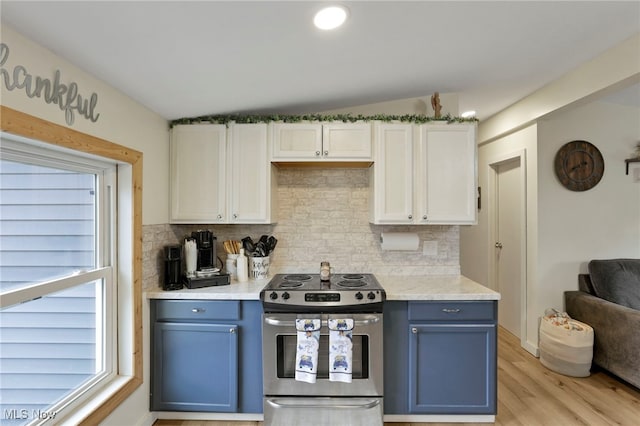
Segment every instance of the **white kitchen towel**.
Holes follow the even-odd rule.
[[[354,326],[354,319],[333,319],[329,318],[328,322],[329,334],[329,381],[352,383],[352,334]]]
[[[316,383],[319,341],[321,324],[321,319],[296,319],[297,341],[295,380],[311,383]]]

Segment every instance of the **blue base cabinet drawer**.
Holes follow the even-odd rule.
[[[495,308],[495,304],[491,301],[474,302],[472,301],[452,301],[450,302],[409,302],[408,307],[408,316],[409,320],[418,321],[491,321],[496,317]]]
[[[223,301],[201,300],[163,300],[156,302],[156,306],[155,317],[157,321],[200,321],[223,320],[240,320],[240,301]]]

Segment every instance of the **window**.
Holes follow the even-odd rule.
[[[115,240],[114,205],[115,165],[36,147],[31,144],[11,140],[3,135],[0,151],[0,293],[2,297],[0,316],[0,418],[10,424],[26,424],[60,416],[81,395],[88,395],[90,389],[113,375],[115,341],[113,334],[117,313],[114,293],[113,255],[111,251]]]
[[[7,235],[18,245],[5,252],[4,241],[0,239],[0,260],[8,263],[0,269],[0,305],[1,325],[10,325],[12,321],[22,327],[7,333],[0,329],[0,338],[19,343],[13,348],[0,341],[0,355],[15,353],[15,362],[0,362],[3,367],[23,363],[19,374],[27,373],[39,384],[37,390],[2,392],[1,404],[24,404],[25,398],[37,395],[43,409],[20,406],[0,413],[0,424],[51,423],[62,422],[81,425],[97,424],[142,384],[141,282],[142,278],[142,153],[0,105],[2,171],[14,168],[15,173],[24,173],[21,178],[3,179],[2,186],[19,191],[38,191],[49,186],[60,192],[61,181],[66,181],[81,198],[74,203],[68,193],[56,192],[50,199],[63,206],[44,208],[48,201],[42,192],[32,197],[37,208],[27,209],[31,213],[16,213],[17,206],[2,206],[1,216],[13,209],[14,229],[18,228],[16,235]],[[53,362],[58,373],[70,373],[57,383],[41,372]],[[20,343],[41,357],[29,367],[16,348],[24,350]],[[1,376],[0,387],[25,385],[18,376]],[[33,178],[33,189],[21,188],[16,181]],[[61,344],[58,349],[47,351],[41,344]],[[24,273],[10,274],[9,262]],[[45,228],[46,219],[54,221],[55,226]],[[0,237],[9,228],[1,224]],[[58,321],[42,316],[43,312]]]

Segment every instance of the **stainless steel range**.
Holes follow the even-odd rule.
[[[321,281],[319,274],[277,274],[261,292],[263,307],[263,380],[265,425],[379,425],[383,425],[383,324],[382,309],[385,298],[384,290],[372,274],[334,274],[329,281]],[[302,345],[301,338],[312,342],[313,355],[301,355]],[[303,323],[314,328],[299,328]],[[348,328],[335,328],[336,323]],[[337,354],[338,349],[346,352]],[[309,373],[312,365],[315,371]]]

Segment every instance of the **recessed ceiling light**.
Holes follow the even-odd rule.
[[[317,28],[325,30],[329,30],[334,29],[342,25],[346,20],[348,16],[348,12],[346,7],[340,6],[331,6],[322,9],[315,14],[314,19],[314,24]]]
[[[476,115],[476,111],[474,110],[470,110],[462,113],[461,116],[463,118],[470,118],[475,116]]]

